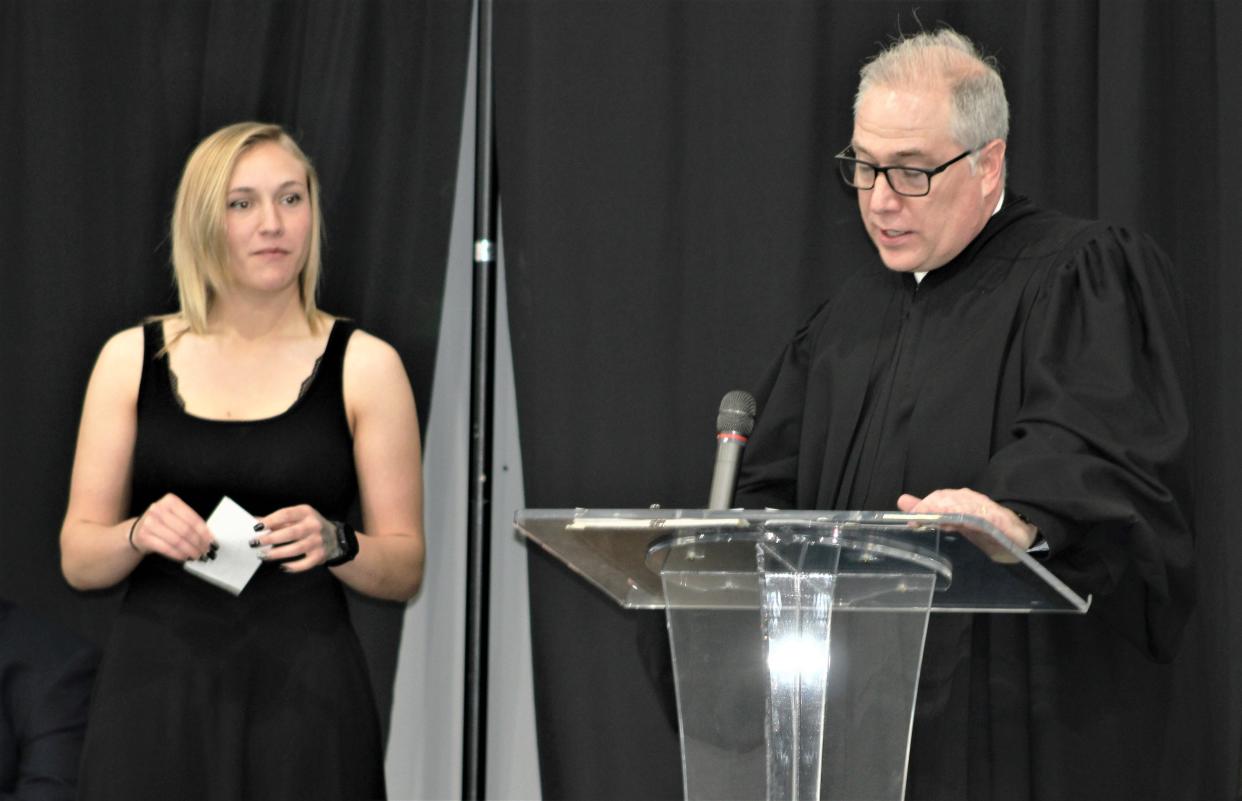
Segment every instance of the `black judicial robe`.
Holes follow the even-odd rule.
[[[1187,409],[1183,394],[1188,348],[1168,260],[1150,240],[1122,229],[1044,211],[1019,198],[1007,203],[962,254],[916,283],[912,275],[890,272],[877,262],[856,274],[801,328],[756,391],[760,411],[740,472],[736,503],[746,507],[895,510],[897,495],[968,486],[1029,517],[1050,543],[1046,566],[1078,592],[1095,596],[1088,615],[931,615],[916,709],[906,798],[1029,801],[1196,798],[1196,754],[1188,739],[1171,737],[1172,691],[1169,665],[1193,601]]]

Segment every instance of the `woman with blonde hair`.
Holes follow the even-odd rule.
[[[97,681],[83,758],[81,796],[88,799],[374,798],[385,795],[377,714],[360,647],[349,622],[341,583],[374,597],[408,601],[421,583],[424,555],[419,434],[414,399],[400,357],[390,345],[316,308],[321,232],[319,183],[312,165],[290,136],[276,125],[239,122],[210,135],[191,154],[176,195],[171,236],[180,311],[115,334],[101,351],[87,388],[61,541],[62,569],[71,586],[86,591],[129,581]],[[236,596],[185,569],[237,554],[220,545],[205,521],[226,496],[255,518],[251,547],[261,565]],[[357,500],[363,529],[355,531],[345,519]]]

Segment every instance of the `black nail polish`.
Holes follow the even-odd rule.
[[[257,532],[263,530],[265,527],[263,523],[259,522],[254,525],[253,530]]]
[[[249,547],[256,548],[260,546],[260,544],[257,538],[256,538],[249,541]]]

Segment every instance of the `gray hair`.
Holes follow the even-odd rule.
[[[1009,109],[1003,84],[994,58],[982,56],[970,39],[947,27],[931,32],[924,31],[899,39],[878,54],[861,68],[859,85],[854,101],[854,113],[856,118],[864,93],[876,86],[923,89],[942,85],[949,89],[952,104],[950,118],[951,136],[964,148],[975,150],[995,139],[1007,140],[1009,125]]]

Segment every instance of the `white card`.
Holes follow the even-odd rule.
[[[206,562],[194,561],[187,562],[184,566],[187,571],[235,595],[239,595],[261,563],[257,549],[249,547],[249,542],[257,535],[253,528],[257,520],[226,495],[218,504],[206,523],[219,547],[215,559]]]

